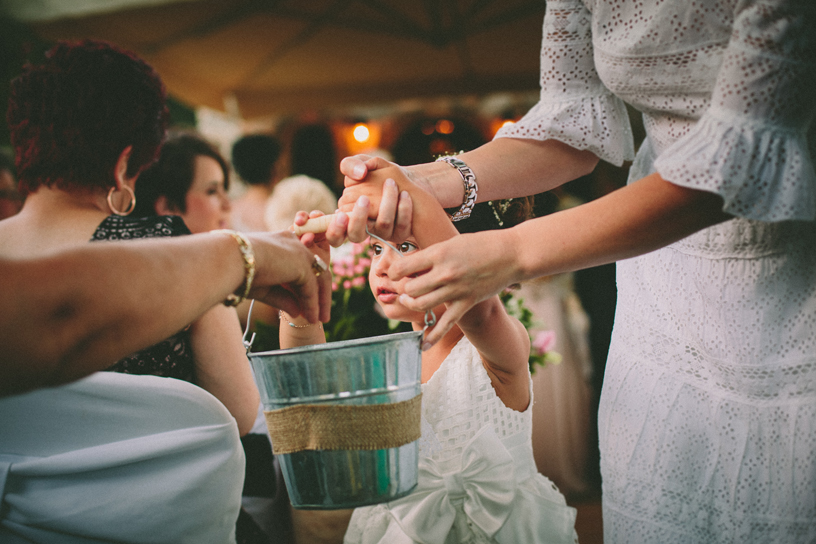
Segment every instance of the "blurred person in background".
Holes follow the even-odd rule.
[[[10,217],[19,212],[22,207],[23,199],[18,190],[13,158],[0,148],[0,220]]]
[[[232,202],[232,224],[234,228],[247,232],[268,230],[263,218],[267,202],[275,185],[281,178],[278,165],[282,150],[281,142],[273,134],[248,134],[240,138],[233,144],[231,152],[233,166],[238,175],[247,185],[246,192]]]
[[[172,134],[163,145],[158,160],[142,173],[136,186],[136,204],[132,215],[136,217],[175,215],[181,217],[191,233],[200,233],[229,227],[231,206],[227,193],[229,189],[229,168],[226,161],[212,144],[199,135],[191,132]]]
[[[323,125],[306,125],[297,129],[293,135],[290,152],[290,174],[276,184],[266,204],[264,215],[264,223],[270,231],[287,229],[292,225],[297,212],[303,210],[313,211],[317,210],[327,214],[333,213],[337,208],[337,197],[330,187],[337,174],[338,167],[331,131]]]
[[[89,41],[76,43],[61,42],[49,51],[43,65],[27,65],[22,74],[12,82],[7,118],[16,155],[21,190],[27,199],[19,214],[0,222],[0,256],[9,259],[39,258],[56,250],[84,245],[89,241],[175,236],[191,233],[180,217],[170,216],[143,218],[129,216],[136,206],[135,186],[141,172],[155,160],[164,137],[168,117],[164,85],[151,67],[133,55],[104,42]],[[246,434],[254,424],[259,398],[241,341],[241,331],[234,310],[226,305],[216,305],[188,326],[156,344],[117,361],[108,370],[120,373],[174,378],[196,384],[221,402],[235,421],[239,434]],[[226,540],[233,538],[240,505],[234,492],[243,478],[243,459],[228,466],[231,485],[203,500],[223,499],[210,504],[221,514],[200,521]],[[128,529],[91,521],[78,529],[82,534],[101,535]],[[176,483],[168,482],[183,495],[188,481],[180,465]],[[166,500],[155,490],[143,490],[145,502]],[[252,531],[237,536],[239,542],[260,542]],[[249,242],[236,233],[235,240],[244,247]],[[155,527],[159,535],[174,528]],[[167,444],[167,449],[188,447],[181,444]],[[240,459],[240,451],[231,451],[230,458]]]
[[[183,132],[171,135],[163,145],[158,160],[141,174],[136,189],[137,204],[133,214],[138,216],[179,215],[194,234],[223,228],[229,223],[231,207],[227,195],[229,187],[229,168],[226,161],[212,144],[196,133]],[[279,467],[273,457],[260,402],[258,402],[254,424],[241,438],[246,460],[246,472],[243,496],[244,510],[263,526],[263,531],[281,541],[286,541],[289,530],[288,500]],[[243,350],[240,334],[229,339],[230,343]],[[239,145],[239,154],[245,150],[247,141],[258,143],[259,139],[252,138]],[[242,171],[256,181],[247,170],[247,162],[242,162]],[[248,311],[248,300],[242,303],[243,311]],[[271,307],[257,303],[254,308]],[[239,532],[247,531],[247,527],[241,527]],[[262,183],[249,186],[260,188]]]

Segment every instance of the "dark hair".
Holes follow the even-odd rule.
[[[14,161],[10,153],[6,152],[6,150],[0,147],[0,171],[9,171],[16,179],[16,172],[15,168]]]
[[[21,192],[29,193],[44,185],[65,190],[83,188],[107,188],[114,185],[114,169],[121,152],[132,145],[127,174],[132,177],[154,160],[164,135],[168,117],[165,88],[157,73],[146,63],[134,55],[105,42],[84,41],[80,42],[61,42],[48,51],[44,63],[37,66],[26,64],[22,74],[12,81],[7,117],[12,143],[16,153],[16,163]]]
[[[276,163],[280,156],[282,147],[278,139],[273,136],[265,134],[255,134],[242,137],[233,144],[231,154],[233,166],[240,177],[247,183],[251,185],[260,185],[269,183],[273,177]]]
[[[492,230],[511,228],[533,217],[533,197],[524,197],[484,202],[476,204],[469,218],[452,223],[461,234]],[[454,213],[457,209],[449,209],[448,212]]]
[[[195,159],[199,156],[209,157],[217,161],[224,174],[225,189],[229,189],[229,168],[225,160],[213,144],[196,134],[187,132],[172,134],[162,146],[157,161],[142,173],[136,183],[136,205],[133,216],[147,216],[156,215],[155,202],[162,196],[166,197],[168,204],[182,213],[186,212],[186,195],[190,188],[195,174]]]
[[[291,147],[291,175],[305,175],[320,180],[335,192],[339,190],[336,184],[339,170],[333,136],[330,129],[326,125],[320,124],[312,124],[299,127],[293,135]]]

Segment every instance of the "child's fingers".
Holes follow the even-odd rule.
[[[301,235],[307,233],[323,233],[327,230],[334,217],[333,215],[306,215],[305,212],[298,212],[293,229],[296,235]],[[301,213],[308,219],[300,224],[299,224],[297,219],[302,219]]]
[[[298,225],[303,226],[309,219],[309,214],[304,211],[298,211],[295,216],[293,223],[294,225]]]

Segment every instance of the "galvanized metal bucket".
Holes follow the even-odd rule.
[[[255,375],[273,442],[273,447],[278,457],[292,505],[302,509],[343,509],[390,501],[408,494],[417,484],[418,447],[421,388],[421,350],[422,330],[290,349],[248,354]]]

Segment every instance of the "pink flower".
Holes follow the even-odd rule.
[[[351,281],[352,286],[358,287],[366,284],[366,280],[364,277],[360,276],[355,278]]]
[[[543,355],[550,351],[555,347],[556,339],[555,331],[549,330],[537,333],[532,343],[532,345],[538,355]]]
[[[338,290],[339,287],[337,283],[332,283],[332,290],[333,292]]]
[[[358,264],[354,266],[353,272],[356,274],[362,274],[366,272],[366,267],[362,264],[358,263]]]
[[[342,285],[344,289],[350,289],[352,285],[350,280],[345,280]]]

